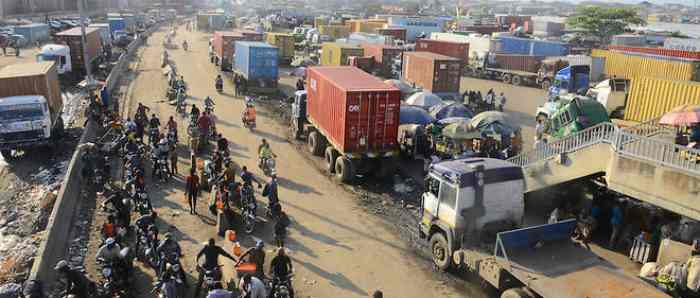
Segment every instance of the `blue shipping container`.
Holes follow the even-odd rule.
[[[110,32],[113,33],[116,31],[121,30],[123,31],[126,30],[126,23],[124,19],[122,18],[110,18],[109,20],[110,28]]]
[[[501,36],[496,39],[496,53],[527,55],[542,56],[565,56],[569,54],[570,45],[565,43],[542,40],[531,39]]]
[[[235,43],[235,67],[247,80],[268,79],[273,79],[276,81],[278,78],[278,49],[268,44],[260,42],[242,42],[240,41]]]
[[[442,32],[443,27],[445,22],[445,18],[417,17],[412,17],[392,16],[388,18],[388,23],[390,27],[402,28],[406,28],[406,39],[410,42],[414,42],[419,34],[425,33],[427,37],[434,32]]]
[[[49,25],[40,23],[35,23],[33,24],[18,26],[14,28],[14,33],[23,36],[28,43],[34,43],[40,41],[48,40],[50,36]]]

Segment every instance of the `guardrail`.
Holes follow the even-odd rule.
[[[617,154],[622,156],[626,156],[649,161],[669,167],[685,171],[696,173],[700,172],[700,150],[687,148],[687,147],[657,140],[621,131],[617,133],[614,148]]]
[[[660,117],[658,117],[636,125],[628,127],[622,129],[622,131],[633,134],[646,137],[659,136],[659,135],[674,136],[675,134],[675,129],[664,126],[659,124]]]

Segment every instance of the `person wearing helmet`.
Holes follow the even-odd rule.
[[[54,269],[59,273],[59,279],[65,280],[65,295],[74,295],[79,298],[84,298],[91,297],[95,289],[95,285],[90,281],[86,275],[79,271],[70,267],[67,261],[61,260],[55,265]]]
[[[241,255],[236,264],[237,265],[243,262],[247,257],[247,263],[254,263],[256,266],[256,271],[255,276],[260,278],[264,278],[263,267],[264,269],[265,260],[264,241],[258,240],[255,247],[250,248]]]
[[[212,288],[207,295],[206,298],[231,298],[235,297],[233,293],[227,290],[224,290],[221,282],[217,280],[212,286]]]
[[[179,263],[172,264],[168,263],[169,264],[165,265],[159,276],[159,281],[166,281],[174,279],[178,280],[177,279],[181,280],[185,288],[189,288],[187,281],[185,273],[182,267]]]
[[[195,120],[199,118],[200,114],[200,112],[196,104],[192,104],[192,107],[190,113],[191,119],[195,119]]]
[[[252,298],[267,298],[266,288],[264,284],[261,279],[255,276],[251,276],[250,274],[246,274],[241,280],[239,286],[240,291],[241,289],[241,297]]]
[[[293,270],[291,259],[286,254],[285,248],[279,247],[277,251],[277,255],[272,259],[270,267],[270,271],[273,276],[273,283],[271,288],[274,290],[278,282],[287,283],[289,286],[289,297],[293,298],[294,296],[289,277]]]
[[[116,263],[120,258],[120,254],[121,248],[114,238],[107,238],[104,245],[99,248],[96,255],[96,259],[106,262],[111,262]]]
[[[172,234],[168,232],[164,235],[164,239],[160,241],[160,242],[155,252],[160,256],[160,272],[164,271],[167,263],[179,263],[179,259],[182,255],[182,250],[178,243],[173,238]]]
[[[131,214],[131,203],[129,199],[125,198],[122,192],[118,191],[113,193],[101,204],[104,209],[107,205],[111,204],[116,211],[118,225],[125,228],[128,228],[130,224]]]

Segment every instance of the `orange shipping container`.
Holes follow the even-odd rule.
[[[434,93],[458,93],[460,88],[460,72],[462,64],[460,60],[450,57],[428,52],[405,52],[403,55],[403,63],[402,76],[405,80]]]

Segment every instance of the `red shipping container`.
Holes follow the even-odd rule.
[[[420,52],[429,52],[455,58],[461,60],[464,65],[468,62],[469,44],[449,41],[440,40],[424,39],[417,39],[415,47],[415,51]]]
[[[307,69],[307,115],[309,120],[328,140],[340,153],[379,153],[397,150],[397,144],[400,104],[400,91],[396,88],[385,83],[379,79],[355,67],[347,66],[330,66],[326,67],[311,67]]]
[[[386,36],[390,36],[394,37],[394,40],[401,40],[405,41],[406,40],[407,30],[406,28],[384,28],[380,29],[377,29],[377,34]]]
[[[687,60],[700,60],[700,52],[694,51],[688,51],[672,49],[660,48],[641,47],[637,47],[617,46],[612,45],[608,47],[610,50],[624,52],[645,54],[666,57],[681,58]]]
[[[259,33],[255,31],[242,29],[238,29],[233,31],[236,32],[242,35],[246,41],[263,41],[263,33]]]
[[[503,69],[530,72],[536,73],[539,69],[542,60],[543,60],[547,57],[541,56],[520,55],[508,54],[494,54],[494,59],[497,64],[497,67]]]
[[[458,93],[460,88],[461,71],[462,63],[460,60],[446,56],[428,52],[405,52],[403,55],[403,63],[402,76],[405,80],[434,93]]]
[[[228,59],[232,59],[235,49],[234,42],[238,40],[243,40],[243,35],[238,32],[226,31],[215,31],[213,36],[213,40],[212,44],[215,54],[220,58],[224,57]]]
[[[352,56],[348,58],[349,62],[348,64],[355,67],[359,68],[364,71],[368,73],[371,73],[373,69],[375,60],[374,61],[374,57],[370,56],[366,56],[360,57],[356,56]]]

